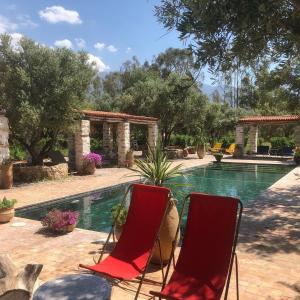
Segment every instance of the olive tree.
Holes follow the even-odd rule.
[[[78,110],[81,106],[87,90],[95,76],[95,70],[88,60],[87,54],[83,52],[76,53],[66,49],[52,49],[36,43],[32,40],[26,38],[22,38],[18,47],[12,44],[9,35],[1,35],[0,40],[0,106],[6,110],[10,125],[11,137],[21,144],[31,154],[33,165],[39,165],[43,163],[43,159],[54,146],[59,136],[71,128],[78,115]]]

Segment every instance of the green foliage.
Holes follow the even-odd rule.
[[[0,105],[7,110],[7,116],[10,122],[12,138],[20,143],[31,155],[33,164],[42,164],[43,159],[46,155],[56,144],[59,135],[71,129],[78,115],[76,109],[80,108],[87,91],[95,75],[95,71],[88,61],[88,54],[81,52],[75,53],[67,49],[51,49],[36,43],[30,39],[22,38],[20,42],[20,47],[17,51],[11,44],[9,35],[2,35],[0,46],[0,72],[1,76],[0,93]]]
[[[102,141],[98,138],[92,138],[94,137],[90,138],[90,145],[91,151],[99,150],[102,149]]]
[[[15,142],[10,144],[10,156],[12,160],[16,161],[20,160],[24,160],[26,157],[26,151],[25,153],[24,149],[19,143]]]
[[[121,203],[120,203],[116,205],[114,205],[111,209],[111,213],[113,218],[117,225],[122,226],[125,222],[127,217],[128,211],[128,209],[121,205]]]
[[[0,210],[2,209],[6,209],[13,208],[14,206],[17,202],[17,200],[15,199],[7,199],[5,196],[0,202]]]
[[[293,140],[286,137],[271,137],[270,140],[270,142],[272,146],[272,148],[275,148],[280,149],[287,146],[294,148],[295,144]]]
[[[217,153],[213,154],[217,162],[220,162],[221,161],[223,157],[223,153],[219,152],[221,153]]]
[[[137,168],[135,171],[139,173],[146,181],[147,183],[160,186],[164,185],[168,180],[181,174],[180,168],[182,168],[182,164],[172,167],[172,164],[167,158],[161,147],[159,142],[154,149],[148,148],[148,155],[145,161],[139,159],[135,160],[135,163]]]
[[[197,58],[198,64],[203,66],[207,64],[213,69],[228,69],[236,60],[240,64],[248,65],[257,61],[257,58],[269,55],[276,59],[285,59],[299,55],[300,46],[299,39],[300,7],[300,1],[277,1],[269,0],[261,1],[245,0],[235,1],[227,0],[221,1],[199,0],[195,1],[191,0],[162,0],[156,8],[156,14],[158,21],[164,25],[168,30],[172,30],[176,29],[180,35],[180,39],[190,41],[190,47]]]
[[[195,137],[193,136],[188,135],[184,134],[172,134],[170,138],[170,144],[173,145],[180,146],[178,147],[184,148],[188,146],[191,146],[195,144]]]

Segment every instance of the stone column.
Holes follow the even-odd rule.
[[[127,153],[130,149],[130,123],[128,122],[121,122],[123,123],[118,123],[117,131],[118,137],[117,135],[118,151],[118,165],[119,167],[123,167],[126,166],[126,155]]]
[[[9,159],[9,144],[8,140],[9,136],[9,131],[8,120],[5,116],[1,114],[0,117],[0,162],[1,164],[3,160],[8,159]]]
[[[67,141],[68,147],[68,162],[69,170],[73,170],[72,171],[76,170],[75,145],[75,134],[69,134],[68,137]]]
[[[258,131],[258,126],[251,126],[249,132],[249,141],[248,141],[250,148],[250,153],[252,154],[257,152],[257,147]]]
[[[296,126],[294,129],[294,133],[295,145],[296,147],[300,147],[300,125]]]
[[[113,146],[113,125],[114,124],[105,122],[104,124],[103,122],[103,147],[106,153],[110,155],[112,154]]]
[[[78,171],[81,169],[82,165],[82,157],[90,152],[90,135],[89,137],[90,131],[90,121],[88,120],[82,120],[79,122],[79,126],[74,136],[75,148],[75,160],[76,170]]]
[[[236,141],[235,141],[238,146],[239,150],[238,156],[243,156],[244,150],[244,127],[240,125],[239,125],[237,126],[236,127]]]
[[[156,124],[152,124],[148,125],[148,144],[151,149],[155,149],[154,148],[156,145],[158,137],[158,125]]]

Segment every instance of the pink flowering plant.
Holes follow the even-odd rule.
[[[52,209],[41,221],[42,225],[51,229],[55,231],[61,232],[65,232],[68,225],[74,225],[77,223],[79,216],[79,212],[70,211],[64,211],[64,212],[58,209]]]
[[[83,156],[83,160],[86,162],[93,163],[97,166],[100,166],[102,162],[102,156],[96,153],[92,152],[89,153]]]

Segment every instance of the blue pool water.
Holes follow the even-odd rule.
[[[193,169],[182,176],[172,179],[171,183],[185,184],[185,187],[179,187],[173,186],[172,190],[178,202],[180,208],[182,197],[192,191],[205,192],[203,193],[231,196],[240,198],[244,206],[250,203],[259,194],[290,171],[294,167],[281,165],[244,164],[231,163],[213,163],[206,166]],[[88,194],[79,195],[62,199],[49,203],[17,210],[16,215],[18,216],[36,220],[40,220],[47,212],[53,208],[58,208],[64,210],[80,211],[80,218],[77,227],[97,231],[107,231],[112,222],[110,210],[112,206],[121,201],[123,195],[128,185],[123,185],[93,192]]]

